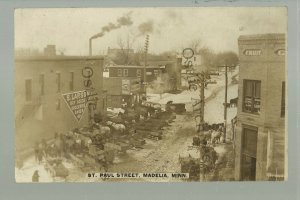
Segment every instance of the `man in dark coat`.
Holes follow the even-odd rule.
[[[32,177],[32,182],[39,182],[39,177],[38,170],[35,170],[35,171]]]

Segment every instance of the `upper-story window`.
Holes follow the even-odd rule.
[[[41,73],[39,77],[40,89],[40,94],[42,97],[45,93],[45,76],[42,72],[42,75]]]
[[[256,113],[260,113],[261,97],[261,81],[255,80],[244,80],[244,90],[243,95],[244,93],[243,104],[243,111],[245,112]]]
[[[136,74],[137,77],[141,77],[141,69],[137,69]]]
[[[25,97],[26,101],[31,101],[32,99],[32,79],[26,79],[25,82]]]
[[[285,91],[285,82],[282,82],[282,89],[281,104],[281,117],[285,117],[285,94],[286,96]]]
[[[56,72],[56,79],[57,89],[57,93],[61,92],[61,73],[60,72]]]
[[[124,76],[127,77],[128,75],[128,69],[124,69]]]
[[[69,87],[70,91],[73,91],[74,89],[74,72],[70,72],[70,78]]]
[[[118,69],[118,76],[122,77],[122,69]]]

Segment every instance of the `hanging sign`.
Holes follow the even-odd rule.
[[[122,79],[122,94],[129,95],[130,93],[130,80],[126,79]]]

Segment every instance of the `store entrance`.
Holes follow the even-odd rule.
[[[248,126],[244,126],[243,131],[242,149],[241,170],[241,179],[244,181],[255,181],[256,177],[256,167],[257,147],[257,129],[256,127]]]

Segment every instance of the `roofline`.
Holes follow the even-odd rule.
[[[104,68],[144,68],[145,66],[138,66],[124,65],[117,65],[113,66],[108,66]],[[148,68],[160,68],[163,66],[146,66],[147,69]]]
[[[15,61],[64,61],[81,60],[104,60],[104,57],[102,56],[65,56],[57,55],[55,56],[15,56]]]
[[[267,34],[261,34],[245,35],[240,35],[238,39],[239,41],[250,40],[275,40],[273,39],[278,40],[285,40],[285,34],[283,33],[269,33]]]

